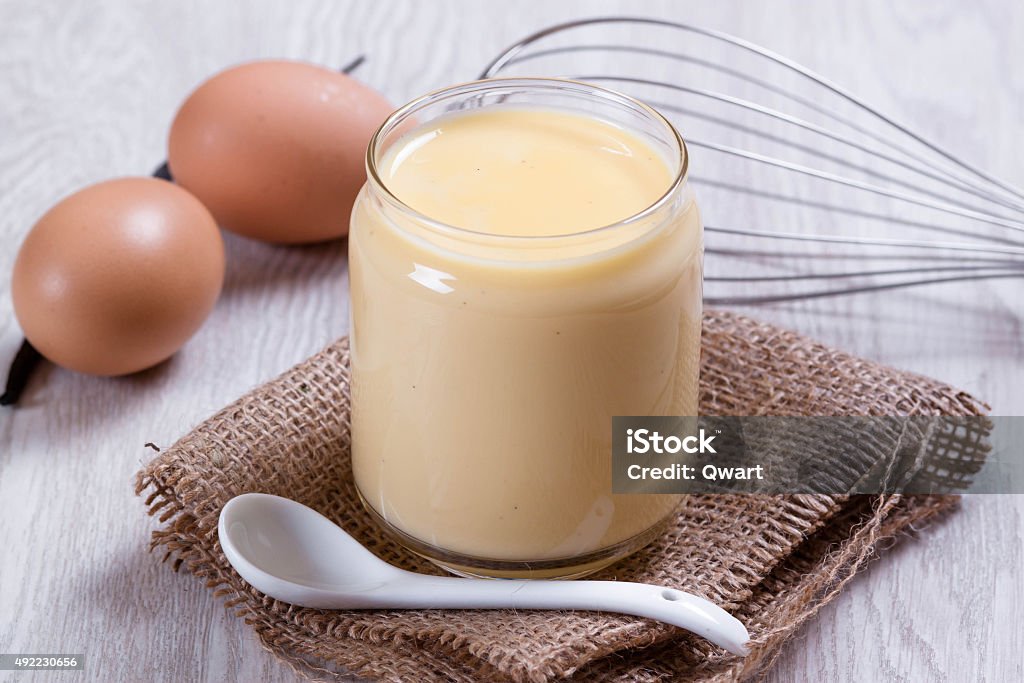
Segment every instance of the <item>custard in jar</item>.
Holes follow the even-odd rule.
[[[395,112],[374,136],[367,154],[368,180],[353,209],[350,248],[353,473],[362,499],[376,520],[409,548],[458,574],[505,577],[567,577],[583,575],[623,557],[653,539],[678,505],[680,495],[611,493],[611,423],[615,415],[696,415],[702,302],[702,223],[687,179],[687,148],[671,124],[653,109],[624,95],[588,84],[554,79],[496,79],[457,86],[422,97]]]

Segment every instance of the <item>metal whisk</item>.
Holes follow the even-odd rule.
[[[506,49],[483,71],[482,78],[504,75],[557,76],[604,84],[649,102],[675,121],[695,158],[691,180],[698,186],[707,225],[709,304],[748,304],[815,298],[939,283],[1024,277],[1024,191],[960,159],[812,70],[765,48],[732,35],[686,23],[635,17],[605,17],[563,23],[535,33]],[[763,225],[757,215],[766,202],[775,206],[773,225]],[[716,89],[700,86],[713,74]]]

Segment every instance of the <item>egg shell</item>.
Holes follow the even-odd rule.
[[[342,73],[308,63],[288,61],[260,61],[240,65],[217,74],[199,86],[184,102],[173,121],[169,137],[169,166],[174,180],[200,198],[223,228],[248,237],[278,243],[310,243],[346,236],[352,204],[365,179],[365,153],[370,137],[393,109],[386,99],[371,88]]]
[[[193,335],[210,313],[222,288],[225,264],[224,246],[214,219],[195,197],[171,183],[153,178],[120,178],[89,186],[62,200],[41,217],[28,234],[15,261],[12,280],[12,295],[16,316],[27,339],[48,359],[71,370],[98,375],[121,375],[148,368],[170,357]]]

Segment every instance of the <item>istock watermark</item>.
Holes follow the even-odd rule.
[[[633,454],[645,454],[649,452],[661,454],[667,453],[672,454],[683,452],[690,454],[701,453],[716,453],[712,445],[715,435],[707,435],[704,429],[700,429],[698,434],[694,435],[679,436],[675,434],[664,436],[657,431],[645,429],[637,429],[627,428],[626,432],[627,438],[627,452]]]
[[[612,477],[614,493],[747,493],[770,494],[811,493],[832,495],[894,493],[1024,493],[1024,417],[949,416],[738,417],[632,416],[612,418]]]

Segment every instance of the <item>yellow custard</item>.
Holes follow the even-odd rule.
[[[519,108],[503,108],[447,116],[408,134],[404,141],[390,148],[377,168],[383,182],[395,196],[420,213],[442,223],[484,233],[513,236],[549,236],[576,233],[616,223],[652,205],[668,190],[674,175],[663,159],[643,140],[604,121],[572,113]]]
[[[611,418],[616,415],[696,415],[700,333],[702,231],[697,207],[666,154],[629,129],[592,115],[565,110],[496,105],[428,120],[394,140],[375,160],[379,183],[365,187],[353,212],[350,246],[352,311],[353,467],[357,487],[372,510],[423,554],[466,572],[500,575],[541,562],[561,567],[548,573],[571,575],[576,557],[581,565],[652,530],[679,503],[678,495],[611,495]]]

